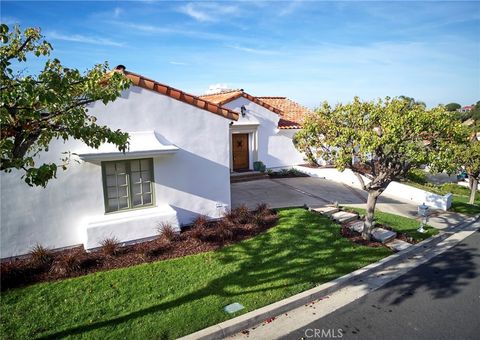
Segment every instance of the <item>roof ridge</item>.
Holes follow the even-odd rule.
[[[236,91],[217,93],[209,95],[204,95],[200,97],[208,100],[208,98],[216,96],[220,96],[225,94],[237,92],[236,94],[222,100],[216,102],[216,104],[222,106],[238,98],[243,97],[277,114],[282,115],[283,111],[263,101],[257,97],[251,95],[247,93],[242,89]]]
[[[242,92],[245,90],[241,89],[225,89],[227,90],[222,90],[218,92],[206,94],[200,95],[197,97],[205,97],[217,95],[222,94],[224,94],[236,92]]]
[[[126,70],[125,66],[119,64],[114,71],[122,73],[131,80],[134,85],[163,94],[172,98],[186,103],[193,106],[210,112],[224,117],[225,118],[233,120],[238,120],[239,114],[234,111],[211,102],[168,85],[156,81],[141,75]]]
[[[283,96],[257,96],[257,98],[268,99],[288,99],[287,97]]]

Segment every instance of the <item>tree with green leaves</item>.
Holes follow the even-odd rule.
[[[64,67],[58,59],[48,59],[38,75],[25,75],[21,68],[25,66],[29,56],[41,57],[49,56],[52,49],[51,44],[44,40],[38,28],[27,28],[22,32],[18,26],[11,28],[3,24],[0,28],[1,45],[0,50],[0,71],[1,81],[0,118],[1,128],[0,145],[1,159],[0,170],[6,172],[16,169],[24,171],[23,178],[28,185],[45,186],[49,180],[55,177],[59,167],[65,169],[68,162],[68,156],[57,163],[35,164],[38,154],[47,150],[51,141],[57,139],[67,140],[71,138],[82,141],[90,147],[98,148],[104,142],[114,143],[120,151],[125,151],[128,144],[128,134],[120,131],[114,131],[106,126],[97,125],[95,117],[88,114],[87,105],[96,101],[101,101],[105,104],[116,99],[122,91],[130,86],[130,82],[122,73],[110,72],[107,63],[97,65],[83,74],[77,70]]]
[[[454,171],[457,167],[452,162],[454,151],[451,147],[451,142],[462,140],[461,123],[452,121],[451,114],[442,107],[427,110],[424,106],[405,99],[397,98],[373,101],[361,101],[357,96],[350,104],[332,106],[325,102],[313,115],[306,117],[302,129],[296,138],[304,142],[297,143],[302,153],[307,146],[315,152],[315,157],[333,163],[340,171],[351,169],[358,177],[363,189],[368,192],[367,212],[362,236],[369,241],[374,223],[374,213],[377,199],[392,181],[404,178],[410,170],[426,165],[437,171],[446,170]]]
[[[461,108],[461,105],[457,103],[450,103],[445,105],[445,109],[450,112],[454,112]]]
[[[455,158],[458,168],[463,168],[467,175],[468,175],[470,192],[469,204],[475,204],[475,199],[477,192],[480,179],[480,132],[476,126],[464,126],[465,131],[464,134],[468,137],[461,141],[456,147],[456,151],[457,153]]]
[[[426,108],[426,106],[425,102],[421,101],[417,101],[415,98],[407,96],[402,95],[398,97],[398,98],[406,102],[406,104],[407,102],[409,107],[420,106]]]
[[[470,193],[469,204],[475,204],[475,200],[478,189],[478,185],[480,180],[480,141],[475,138],[470,141],[466,146],[464,151],[459,158],[463,160],[463,165],[469,178]]]

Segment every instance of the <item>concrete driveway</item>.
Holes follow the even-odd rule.
[[[344,204],[364,203],[366,200],[366,194],[360,190],[354,189],[344,185],[327,180],[311,177],[298,177],[296,178],[272,179],[265,179],[245,182],[235,183],[231,185],[232,204],[233,208],[245,203],[249,208],[254,208],[259,203],[265,202],[274,208],[310,205],[321,205],[330,204],[336,202]]]
[[[355,207],[365,208],[367,198],[367,194],[362,190],[339,183],[315,177],[296,177],[298,178],[267,179],[236,183],[231,184],[231,196],[233,209],[243,204],[250,208],[254,208],[258,203],[266,203],[273,208],[303,206],[320,206],[337,202],[341,205],[347,205]],[[417,205],[383,195],[379,199],[377,205],[378,210],[417,219]],[[442,229],[462,222],[466,216],[450,212],[434,211],[428,223],[437,228]]]

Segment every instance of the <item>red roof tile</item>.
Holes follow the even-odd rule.
[[[232,120],[238,120],[239,114],[218,104],[212,102],[187,93],[172,87],[155,81],[145,77],[126,70],[124,66],[120,65],[115,68],[115,72],[121,72],[127,76],[132,81],[133,85],[157,92],[199,108]]]
[[[201,98],[222,106],[227,103],[232,101],[238,98],[242,97],[246,98],[255,103],[266,108],[271,111],[276,113],[282,116],[282,111],[272,106],[260,99],[249,94],[244,92],[242,88],[237,90],[233,90],[223,91],[219,93],[203,95],[199,96]]]
[[[281,118],[277,126],[282,129],[296,129],[301,128],[301,125],[305,116],[313,113],[312,111],[296,102],[293,101],[285,97],[256,97],[264,102],[282,111]]]

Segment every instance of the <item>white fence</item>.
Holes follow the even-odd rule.
[[[452,194],[449,193],[443,196],[397,182],[391,182],[384,192],[385,195],[392,197],[418,205],[424,203],[434,209],[440,209],[446,211],[451,206],[452,200]],[[303,166],[296,166],[293,168],[308,174],[313,177],[319,177],[349,185],[361,189],[361,185],[359,180],[355,174],[351,170],[347,169],[345,171],[341,172],[334,168],[311,168]],[[362,176],[366,184],[370,180],[363,176]]]

